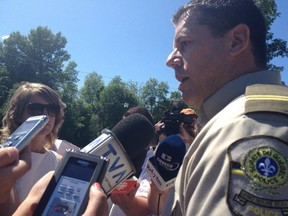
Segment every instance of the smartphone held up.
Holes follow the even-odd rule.
[[[48,122],[49,120],[47,116],[45,115],[40,115],[38,116],[34,116],[30,117],[24,122],[9,136],[7,140],[3,142],[0,146],[0,148],[7,147],[15,147],[20,151],[24,149],[30,142],[45,126]]]

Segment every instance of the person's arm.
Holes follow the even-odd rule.
[[[14,186],[16,181],[21,177],[30,169],[31,165],[31,153],[29,147],[25,148],[19,155],[19,151],[13,147],[6,147],[1,149],[0,150],[0,210],[1,214],[6,215],[10,215],[14,212],[18,205],[17,196],[16,198],[15,193]]]
[[[147,198],[150,211],[154,214],[159,215],[161,214],[164,208],[166,200],[169,194],[169,190],[165,191],[160,191],[155,184],[154,184],[152,180],[150,183],[150,187],[151,189],[148,195],[148,198]]]
[[[48,173],[39,180],[33,187],[29,193],[26,199],[25,199],[14,213],[13,216],[32,216],[50,180],[54,173],[54,171],[51,171]],[[89,195],[89,199],[88,204],[86,210],[83,215],[84,216],[108,216],[108,207],[107,200],[106,196],[101,189],[99,183],[96,183],[91,186]]]
[[[27,197],[21,204],[14,213],[13,216],[19,216],[23,215],[27,216],[32,215],[36,208],[38,203],[44,192],[50,180],[53,175],[54,171],[50,171],[39,180],[32,188]]]
[[[12,147],[8,147],[0,149],[0,204],[4,203],[10,197],[11,191],[17,179],[24,175],[30,168],[31,166],[31,154],[30,149],[27,148],[22,151],[20,155],[19,156],[19,152],[16,148]]]
[[[136,215],[139,216],[143,215],[143,216],[147,215],[150,211],[149,212],[148,202],[146,197],[139,196],[135,196],[136,193],[138,188],[139,188],[139,183],[137,183],[133,189],[127,194],[111,194],[110,198],[112,202],[120,207],[122,211],[127,215],[125,216],[132,216]]]

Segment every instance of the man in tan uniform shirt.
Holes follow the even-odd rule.
[[[176,181],[174,202],[171,215],[203,216],[212,215],[254,215],[269,216],[288,215],[288,89],[282,84],[279,72],[266,71],[267,62],[266,57],[266,28],[263,16],[252,0],[193,0],[178,10],[173,19],[175,27],[174,49],[167,59],[167,65],[175,70],[175,77],[181,83],[179,87],[185,103],[199,109],[199,115],[204,126],[190,147],[184,159],[183,164]]]

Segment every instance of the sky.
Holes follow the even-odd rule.
[[[13,32],[18,31],[23,35],[28,35],[31,29],[35,29],[39,26],[49,27],[53,34],[60,32],[67,40],[66,49],[71,56],[71,60],[75,61],[79,72],[78,77],[80,81],[78,83],[79,88],[83,86],[85,76],[94,71],[101,75],[106,85],[116,75],[121,77],[123,81],[132,81],[137,82],[140,86],[145,84],[151,78],[156,78],[159,82],[163,81],[168,83],[170,91],[176,91],[179,84],[174,77],[174,71],[165,65],[168,54],[172,51],[173,44],[174,28],[171,21],[172,14],[189,0],[107,0],[103,1],[95,0],[26,0],[22,1],[18,0],[0,0],[0,17],[1,23],[0,34],[0,38],[4,37]],[[284,40],[288,41],[288,0],[276,0],[278,10],[281,14],[274,23],[271,30],[275,36]],[[284,66],[286,70],[282,74],[284,82],[288,83],[288,58],[278,58],[271,62],[278,66]]]

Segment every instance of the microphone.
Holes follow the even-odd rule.
[[[183,159],[186,153],[186,146],[182,138],[178,135],[169,135],[159,143],[156,151],[155,156],[150,158],[147,164],[147,170],[152,180],[160,191],[166,190],[170,188],[174,185],[175,180],[183,161]]]
[[[109,164],[101,186],[103,190],[106,194],[110,194],[117,185],[134,175],[138,177],[141,171],[146,155],[151,138],[154,132],[154,127],[145,116],[137,113],[133,113],[123,119],[114,126],[111,131],[107,129],[102,130],[101,135],[93,141],[80,150],[84,152],[91,154],[105,157],[109,160]]]

